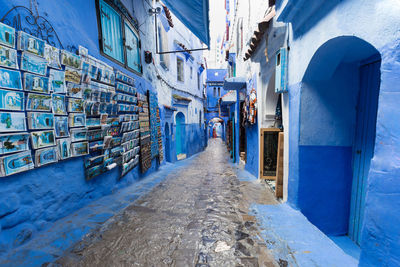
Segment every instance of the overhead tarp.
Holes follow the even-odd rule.
[[[210,42],[209,25],[209,0],[193,0],[189,1],[185,0],[163,0],[163,2],[182,23],[189,29],[205,44],[209,46]]]
[[[224,84],[224,90],[240,90],[244,88],[246,88],[246,79],[242,77],[233,77],[225,79]]]

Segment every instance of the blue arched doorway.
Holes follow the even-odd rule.
[[[328,235],[348,235],[355,243],[360,244],[362,226],[364,214],[364,206],[369,167],[374,151],[376,122],[380,80],[380,54],[374,47],[365,41],[353,36],[342,36],[330,40],[321,46],[317,51],[310,62],[302,81],[300,104],[299,167],[299,180],[298,203],[299,207],[309,220]]]
[[[176,153],[178,160],[183,157],[179,155],[183,155],[186,154],[185,141],[185,134],[186,136],[185,129],[185,116],[182,112],[178,112],[175,118],[176,122],[176,130],[175,139]]]

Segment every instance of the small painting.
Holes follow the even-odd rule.
[[[25,114],[26,113],[10,112],[0,112],[0,132],[11,132],[26,131]]]
[[[67,67],[65,67],[65,81],[74,83],[76,84],[80,84],[82,73],[81,75],[81,71],[73,68]]]
[[[45,76],[47,71],[47,63],[46,59],[43,58],[29,53],[23,52],[21,56],[21,63],[20,68],[21,70],[26,71],[40,75]]]
[[[27,51],[38,56],[43,57],[44,57],[45,43],[45,41],[31,35],[22,31],[18,31],[18,41],[17,48],[18,50]]]
[[[84,101],[81,99],[73,98],[69,98],[68,101],[68,111],[71,112],[84,112]]]
[[[69,136],[68,117],[66,116],[56,116],[55,119],[55,133],[57,138],[63,137],[67,137]]]
[[[0,46],[0,66],[8,68],[17,69],[18,69],[17,51],[11,48],[1,45]]]
[[[28,144],[29,137],[29,133],[21,133],[17,134],[0,135],[0,154],[5,154],[17,152],[25,151],[29,149]]]
[[[31,132],[31,137],[32,145],[33,149],[38,149],[47,147],[51,146],[55,146],[55,140],[54,131],[52,130],[47,130],[45,131]]]
[[[15,29],[5,24],[1,23],[0,24],[0,44],[13,48],[15,47]]]
[[[100,118],[98,117],[90,117],[92,118],[87,118],[86,121],[86,126],[89,127],[98,127],[102,126],[100,124]]]
[[[63,65],[71,67],[76,69],[80,69],[81,67],[81,57],[70,52],[65,50],[62,50],[61,53],[61,62]]]
[[[84,114],[77,113],[75,114],[69,114],[69,126],[72,127],[85,127],[86,125],[86,115]]]
[[[83,91],[82,86],[78,84],[72,83],[68,82],[70,83],[67,83],[67,88],[68,96],[71,97],[78,98],[82,98],[83,94],[82,95]]]
[[[18,92],[0,89],[0,110],[4,110],[23,111],[24,109],[24,93],[22,92]]]
[[[104,133],[102,129],[95,129],[93,130],[89,130],[87,134],[87,140],[90,141],[94,141],[103,140],[104,134],[102,133]]]
[[[107,170],[103,165],[99,165],[89,168],[85,169],[85,176],[86,180],[90,180],[99,175],[107,171]]]
[[[48,164],[57,162],[58,161],[57,152],[57,148],[55,147],[48,147],[50,148],[39,149],[41,150],[36,150],[35,155],[35,167],[40,167]]]
[[[81,156],[86,155],[89,153],[89,145],[87,141],[85,141],[83,142],[72,143],[71,146],[71,152],[72,156],[77,157]]]
[[[0,87],[2,88],[9,89],[13,89],[22,90],[22,85],[21,74],[19,71],[6,69],[0,68]]]
[[[32,112],[28,112],[28,126],[30,130],[32,130],[53,129],[55,124],[54,121],[54,115],[51,113]]]
[[[60,54],[60,53],[59,49],[50,45],[49,46],[46,42],[44,50],[44,56],[47,61],[48,68],[49,67],[57,69],[61,69]]]
[[[33,91],[43,93],[49,93],[49,79],[46,77],[36,75],[28,73],[25,73],[24,76],[24,89],[27,91]]]
[[[64,139],[59,139],[57,140],[57,144],[58,154],[59,160],[64,160],[71,157],[71,142],[70,138],[62,138]]]
[[[50,68],[49,81],[50,90],[55,93],[62,93],[60,94],[66,93],[65,78],[65,73],[66,72],[57,70],[51,69]]]
[[[29,93],[27,98],[26,105],[26,110],[31,111],[46,111],[51,112],[52,101],[52,97],[49,95],[45,95],[39,94]]]
[[[87,140],[87,129],[85,128],[74,128],[76,129],[71,129],[70,132],[71,136],[71,140],[72,142],[85,141]]]
[[[18,153],[2,157],[1,159],[1,163],[2,175],[5,176],[11,175],[17,173],[18,173],[32,169],[34,169],[34,165],[31,153],[30,151],[26,151]]]
[[[53,113],[57,115],[66,115],[66,111],[65,96],[63,95],[56,94],[52,94],[52,105]]]

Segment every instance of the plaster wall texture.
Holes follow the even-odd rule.
[[[120,181],[119,177],[120,173],[118,167],[90,181],[85,181],[82,158],[74,158],[62,162],[8,177],[0,180],[2,191],[0,199],[0,255],[23,244],[32,238],[40,231],[47,229],[57,220],[101,197],[113,193],[122,188],[137,182],[158,169],[158,165],[153,161],[152,168],[143,175],[138,166]],[[95,1],[83,1],[77,0],[65,1],[61,4],[48,0],[38,0],[38,12],[51,23],[58,35],[64,47],[81,45],[89,49],[89,54],[105,62],[111,66],[135,78],[138,91],[150,90],[158,92],[159,104],[171,105],[171,89],[162,84],[156,79],[155,68],[161,68],[156,64],[145,64],[144,59],[144,50],[150,50],[155,56],[154,29],[154,18],[147,13],[148,7],[147,2],[141,0],[123,1],[134,7],[134,11],[128,10],[139,20],[142,51],[143,76],[137,75],[104,57],[100,53]],[[188,136],[189,155],[200,152],[204,146],[199,123],[199,111],[204,106],[200,97],[203,93],[198,89],[196,80],[187,79],[187,84],[181,84],[181,89],[185,91],[187,96],[193,99],[186,114],[191,124]],[[188,47],[198,46],[198,40],[175,19],[176,28],[171,33],[182,42]],[[16,0],[10,1],[0,0],[1,16],[14,6],[20,5],[29,7],[30,2],[26,0]],[[193,77],[197,79],[197,69],[196,65],[201,59],[201,53],[194,54]],[[170,71],[170,80],[176,80],[176,71]],[[164,109],[161,110],[162,126],[165,122]],[[185,73],[185,77],[190,77],[190,73]]]
[[[399,140],[400,129],[393,119],[400,115],[400,111],[394,103],[399,101],[400,63],[399,49],[400,45],[400,6],[398,1],[394,0],[371,1],[354,0],[332,1],[328,8],[322,9],[314,8],[320,5],[320,1],[301,1],[308,5],[308,9],[302,9],[300,3],[297,9],[305,11],[292,14],[285,14],[281,19],[287,18],[291,22],[290,27],[289,96],[291,130],[289,140],[290,148],[289,203],[298,208],[299,204],[298,194],[299,186],[298,180],[299,166],[302,160],[299,155],[299,142],[304,142],[310,144],[310,138],[306,138],[308,132],[300,132],[304,118],[299,119],[299,111],[304,107],[300,100],[303,93],[302,82],[310,62],[317,49],[330,40],[339,36],[355,36],[367,42],[378,50],[382,58],[379,103],[376,132],[375,150],[368,175],[364,222],[362,230],[360,266],[400,266],[400,258],[398,237],[400,233],[400,228],[397,223],[400,219],[396,208],[400,202],[400,160]],[[290,1],[278,1],[278,17],[282,12],[282,8],[294,2]],[[317,138],[315,142],[321,145],[326,145]],[[340,142],[345,144],[345,137]],[[300,17],[308,15],[306,19]]]

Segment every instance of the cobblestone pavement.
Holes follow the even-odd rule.
[[[134,202],[119,215],[115,216],[103,225],[98,231],[91,233],[58,260],[54,265],[71,266],[191,266],[199,267],[216,266],[280,266],[273,259],[260,236],[256,221],[253,216],[248,215],[248,210],[251,203],[269,204],[276,204],[273,194],[267,187],[258,181],[240,182],[236,175],[236,167],[229,163],[226,148],[221,139],[213,139],[206,150],[199,155],[184,169],[177,174],[172,174],[148,194]]]

